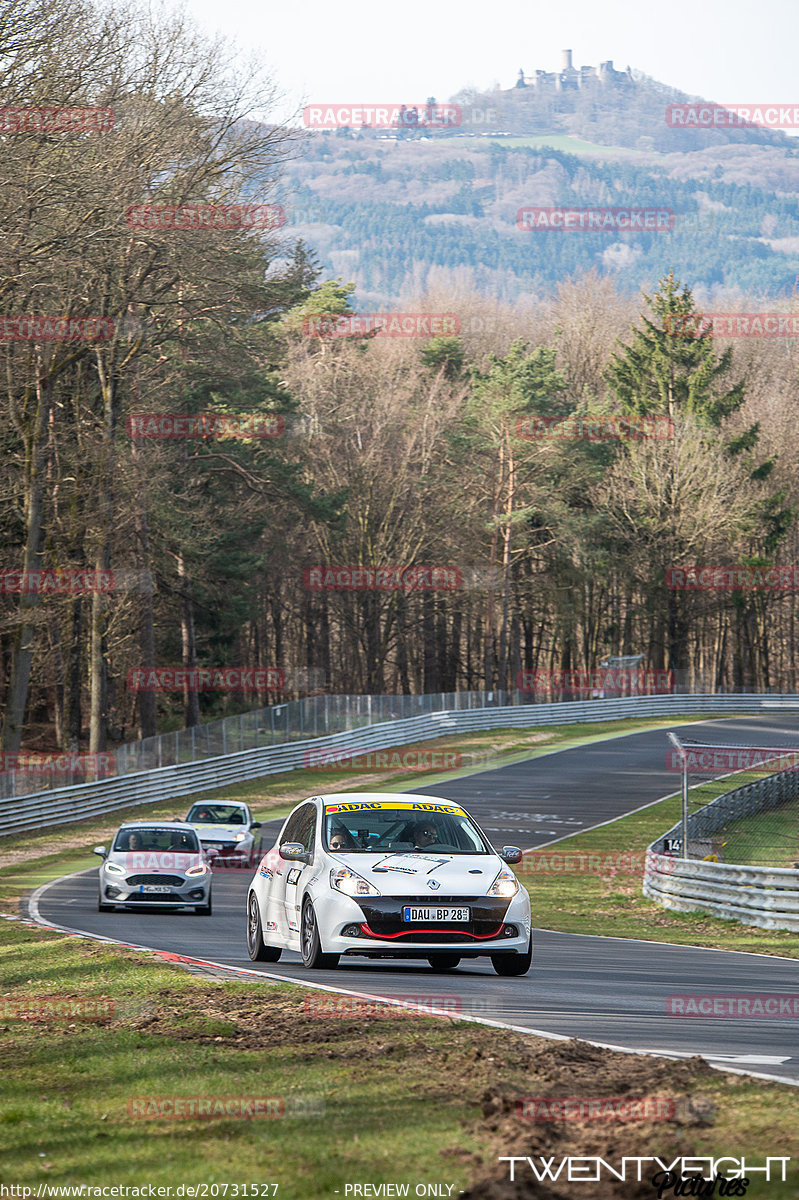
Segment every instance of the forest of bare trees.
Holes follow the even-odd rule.
[[[303,147],[296,131],[252,116],[270,104],[270,85],[180,22],[68,0],[56,12],[37,0],[6,0],[0,42],[2,111],[91,108],[113,113],[113,125],[81,131],[2,127],[0,282],[3,326],[0,686],[3,752],[40,748],[104,750],[113,743],[314,691],[400,693],[515,688],[520,671],[592,671],[607,655],[642,655],[642,668],[670,670],[686,688],[796,691],[794,655],[799,577],[767,571],[798,563],[799,464],[793,434],[799,409],[795,339],[695,336],[684,321],[696,313],[689,280],[663,274],[632,299],[596,272],[563,282],[553,295],[512,309],[456,286],[407,298],[408,312],[457,313],[462,331],[455,337],[309,336],[309,316],[352,311],[352,287],[320,277],[312,255],[283,231],[213,221],[213,213],[268,201],[283,162]],[[272,668],[230,690],[140,690],[130,678],[160,668]],[[212,213],[206,225],[129,221],[133,207]],[[698,587],[670,587],[675,567],[751,568]],[[775,307],[750,296],[739,310]]]

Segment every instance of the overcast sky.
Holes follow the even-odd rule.
[[[559,69],[561,48],[573,48],[575,67],[611,59],[618,69],[629,65],[688,93],[724,103],[799,103],[797,48],[799,44],[799,0],[573,0],[470,0],[418,3],[343,3],[339,0],[227,0],[183,0],[186,8],[206,30],[224,33],[263,59],[292,103],[417,103],[432,95],[444,101],[466,85],[484,89],[512,86],[521,66],[527,72]]]

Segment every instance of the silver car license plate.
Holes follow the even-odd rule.
[[[166,885],[140,885],[140,893],[151,894],[169,894],[172,890],[172,888]]]
[[[403,910],[403,919],[407,922],[431,922],[436,923],[467,922],[470,918],[470,909],[466,907],[416,907],[406,906]]]

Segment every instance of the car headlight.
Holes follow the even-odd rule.
[[[330,869],[330,885],[350,896],[361,896],[365,895],[378,896],[382,893],[365,879],[347,868],[343,867],[338,869]]]
[[[209,871],[208,865],[203,863],[189,868],[184,872],[188,876],[192,876],[203,875]]]
[[[518,881],[512,872],[503,867],[498,874],[487,895],[508,898],[514,897],[519,888]]]
[[[238,832],[235,836],[235,841],[239,842],[245,840],[247,834],[244,832]]]
[[[115,863],[107,862],[104,865],[106,871],[110,873],[123,875],[126,873],[125,868]]]

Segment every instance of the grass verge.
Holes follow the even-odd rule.
[[[278,1185],[278,1198],[306,1200],[346,1194],[347,1185],[386,1184],[442,1188],[431,1195],[493,1196],[631,1196],[631,1185],[509,1190],[500,1154],[598,1155],[615,1164],[625,1155],[745,1154],[760,1162],[775,1151],[776,1130],[786,1146],[798,1144],[799,1117],[793,1088],[714,1072],[698,1059],[682,1062],[618,1054],[571,1041],[555,1042],[450,1019],[389,1015],[345,997],[329,997],[287,985],[207,981],[141,954],[1,921],[0,948],[4,1014],[0,1020],[0,1153],[3,1180],[21,1186],[111,1185],[173,1187],[182,1184],[228,1184],[228,1195],[273,1195],[263,1185]],[[523,1121],[517,1113],[518,1100],[527,1096],[618,1097],[658,1096],[670,1104],[662,1121]],[[14,1001],[66,997],[101,1015],[96,1021],[54,1017],[37,1005],[24,1021],[14,1017]],[[755,1182],[747,1195],[783,1200],[796,1195],[793,1184]],[[413,976],[415,993],[445,994],[446,981],[425,972]],[[273,1116],[232,1117],[255,1099]],[[191,1106],[204,1099],[210,1115],[199,1117]],[[187,1116],[172,1115],[179,1099]]]

